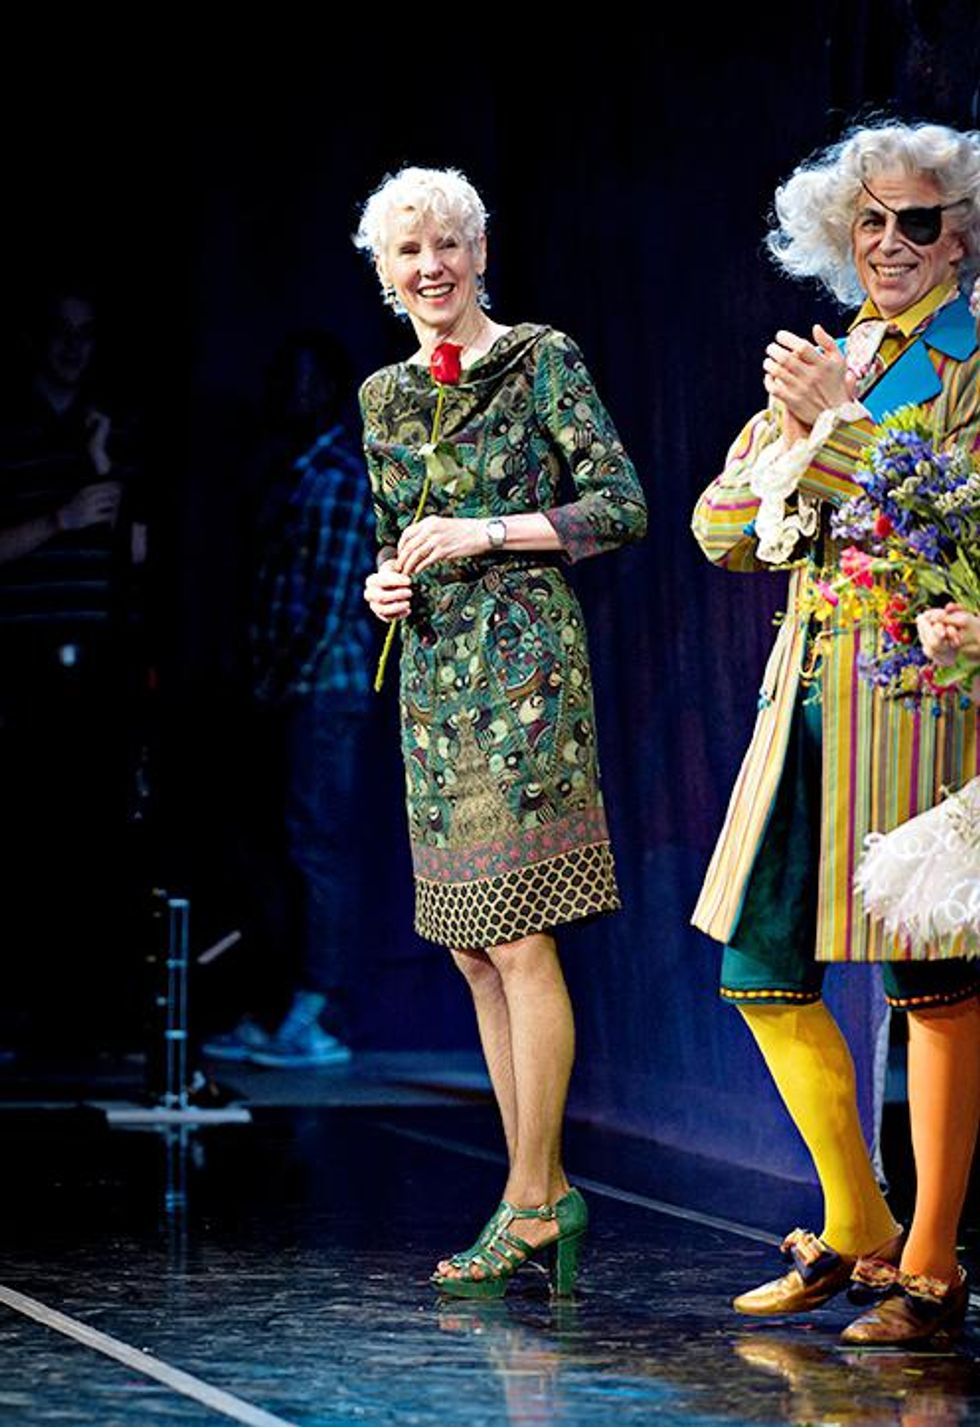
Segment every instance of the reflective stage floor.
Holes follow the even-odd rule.
[[[375,1059],[347,1070],[290,1077],[222,1072],[252,1103],[252,1123],[179,1131],[111,1128],[95,1108],[37,1109],[11,1080],[6,1084],[0,1305],[0,1423],[154,1427],[158,1424],[411,1424],[418,1427],[553,1423],[575,1425],[792,1423],[939,1424],[980,1421],[980,1335],[975,1327],[954,1354],[932,1355],[848,1351],[836,1341],[849,1307],[835,1304],[802,1319],[740,1320],[726,1306],[732,1292],[772,1275],[776,1233],[817,1217],[814,1191],[579,1125],[569,1131],[567,1161],[590,1203],[593,1224],[578,1298],[566,1305],[549,1302],[543,1277],[529,1270],[500,1304],[440,1303],[426,1281],[435,1258],[470,1241],[500,1193],[501,1167],[497,1130],[477,1077]],[[50,1107],[67,1098],[64,1081],[45,1090]]]

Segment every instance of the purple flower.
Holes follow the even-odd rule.
[[[909,532],[907,541],[908,545],[915,553],[932,562],[938,562],[941,552],[939,531],[935,525],[927,525]]]

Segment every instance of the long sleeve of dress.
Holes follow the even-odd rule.
[[[364,431],[364,452],[371,493],[372,505],[375,519],[377,544],[379,556],[389,552],[393,554],[397,546],[400,534],[395,513],[390,504],[386,501],[383,486],[382,468],[369,443],[369,389],[372,381],[377,380],[377,376],[365,382],[358,395]]]
[[[569,466],[577,495],[575,500],[547,509],[544,513],[558,534],[564,554],[572,562],[641,539],[646,529],[646,506],[642,488],[610,417],[598,395],[579,349],[566,335],[552,331],[540,345],[534,380],[534,403],[538,418],[552,437]]]

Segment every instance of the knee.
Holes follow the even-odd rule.
[[[908,1015],[910,1034],[923,1033],[961,1035],[974,1039],[977,1027],[980,1023],[980,999],[975,995],[957,1002],[909,1008]]]
[[[554,939],[548,934],[536,934],[511,943],[491,948],[487,954],[505,986],[517,985],[532,986],[536,984],[549,985],[564,981]]]
[[[457,968],[464,977],[475,995],[499,989],[501,976],[485,951],[473,950],[452,950],[451,955]]]

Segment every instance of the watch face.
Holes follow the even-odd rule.
[[[493,549],[498,549],[503,547],[506,537],[506,527],[503,521],[497,517],[488,521],[486,529],[488,541]]]

